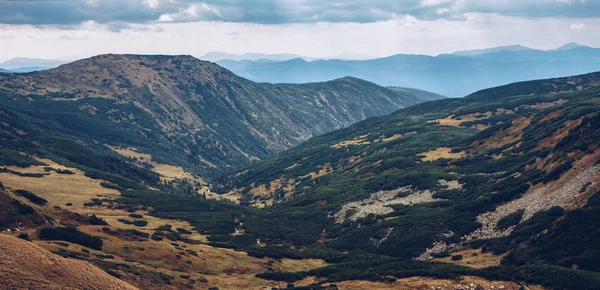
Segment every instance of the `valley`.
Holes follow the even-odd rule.
[[[600,73],[516,83],[479,91],[463,98],[427,101],[409,89],[385,88],[353,78],[303,85],[253,83],[215,65],[189,57],[106,55],[31,74],[0,76],[0,210],[1,247],[31,249],[23,253],[2,251],[12,270],[0,266],[0,277],[14,281],[21,272],[51,288],[79,288],[75,268],[90,269],[89,289],[137,289],[285,289],[592,289],[600,285],[600,262],[596,257],[598,233],[594,224],[600,214],[600,112]],[[15,257],[42,262],[34,267],[19,266]],[[56,263],[60,279],[53,279],[45,274]]]

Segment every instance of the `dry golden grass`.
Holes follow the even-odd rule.
[[[294,260],[285,258],[281,260],[280,270],[286,272],[297,272],[308,271],[319,268],[327,266],[327,262],[326,264],[325,261],[317,259],[312,259]]]
[[[110,275],[87,262],[73,259],[66,259],[51,253],[37,245],[17,238],[4,235],[0,235],[0,260],[3,264],[0,268],[0,288],[5,289],[138,289]]]
[[[301,166],[300,165],[299,163],[294,163],[293,165],[289,166],[284,169],[285,170],[287,171],[297,167],[297,166]]]
[[[491,253],[482,253],[480,249],[466,249],[452,254],[455,255],[463,255],[463,260],[453,261],[451,257],[437,258],[432,261],[438,262],[449,263],[468,267],[477,269],[490,267],[495,266],[499,266],[503,258],[507,254],[498,255],[494,255]],[[476,254],[476,256],[473,255]]]
[[[86,215],[94,214],[103,219],[112,226],[124,229],[150,230],[165,224],[171,224],[175,228],[180,227],[191,231],[193,227],[188,222],[158,218],[148,215],[147,211],[139,211],[137,212],[144,215],[143,219],[147,221],[149,225],[142,227],[138,227],[134,225],[126,225],[117,220],[122,219],[134,220],[128,216],[130,213],[124,210],[110,209],[105,206],[93,206],[87,207],[82,204],[91,201],[92,198],[105,198],[114,199],[119,197],[121,193],[116,190],[103,187],[100,184],[103,180],[92,179],[85,176],[81,170],[60,165],[48,159],[39,159],[48,166],[57,169],[74,171],[74,174],[59,174],[54,171],[46,172],[43,166],[31,166],[26,168],[8,167],[9,169],[21,172],[34,173],[47,173],[49,174],[39,178],[33,177],[26,177],[8,173],[0,173],[0,180],[5,186],[15,190],[20,189],[29,191],[47,200],[50,205],[55,206],[59,206],[70,211]],[[205,241],[206,237],[196,234],[196,238]],[[72,203],[72,206],[66,206],[67,203]]]
[[[509,144],[518,144],[522,139],[523,130],[530,124],[531,120],[525,117],[520,117],[512,121],[512,125],[508,128],[502,130],[495,134],[491,137],[484,140],[476,145],[477,150],[486,150],[495,148],[499,148]]]
[[[501,108],[499,108],[494,112],[489,111],[484,113],[476,113],[459,116],[451,115],[445,118],[427,121],[431,123],[436,123],[440,126],[444,126],[461,127],[463,122],[474,121],[482,120],[487,119],[494,115],[508,114],[512,114],[516,113],[513,110]],[[478,125],[474,127],[480,130],[483,130],[490,127],[482,124],[478,124]]]
[[[454,153],[452,152],[452,148],[446,147],[441,147],[436,149],[425,152],[424,152],[417,155],[421,155],[425,156],[421,159],[424,161],[432,161],[442,159],[458,159],[463,157],[467,154],[463,151]]]
[[[194,289],[206,289],[210,287],[217,287],[221,289],[261,289],[261,287],[280,287],[285,285],[278,282],[263,280],[255,277],[255,274],[267,272],[269,266],[276,271],[308,271],[326,265],[323,260],[296,260],[284,259],[280,261],[263,258],[250,257],[246,253],[235,251],[230,249],[216,248],[206,245],[196,245],[173,242],[166,239],[159,241],[150,240],[146,241],[127,241],[103,232],[101,226],[84,226],[79,229],[89,234],[102,237],[104,241],[103,252],[115,256],[114,261],[152,270],[158,269],[162,272],[175,276],[182,274],[189,274],[194,278],[199,272],[209,283],[194,285]],[[190,254],[188,250],[196,251],[197,256]],[[177,248],[172,243],[178,244],[182,248]],[[271,266],[266,265],[270,261]],[[137,261],[132,263],[127,261]]]
[[[583,120],[583,117],[575,120],[567,120],[564,124],[565,126],[560,128],[550,136],[543,139],[538,143],[538,148],[550,147],[551,148],[555,147],[561,140],[568,136],[570,130],[575,128],[580,125]]]
[[[553,102],[549,102],[537,103],[533,105],[523,105],[522,107],[528,108],[539,109],[545,109],[554,106],[566,103],[568,101],[564,99],[560,99],[558,100]]]
[[[410,132],[403,134],[395,134],[389,137],[383,137],[383,136],[375,140],[375,142],[388,142],[402,138],[402,137],[417,134],[417,132],[412,131],[414,132]]]
[[[8,173],[0,173],[0,180],[8,187],[14,190],[19,189],[30,191],[46,199],[49,203],[63,207],[69,202],[73,204],[69,209],[78,212],[87,212],[82,203],[88,202],[92,199],[100,196],[110,198],[116,198],[121,194],[116,190],[103,187],[100,184],[103,180],[96,180],[85,176],[83,171],[75,168],[69,168],[58,164],[48,159],[42,159],[38,161],[46,163],[50,167],[74,172],[76,174],[59,174],[53,171],[47,172],[44,169],[45,166],[32,166],[25,168],[7,167],[12,170],[25,173],[50,173],[40,178],[25,177]]]
[[[469,287],[471,283],[475,285],[480,284],[485,289],[496,289],[515,290],[520,289],[520,285],[516,283],[512,282],[490,281],[482,278],[470,276],[465,276],[461,281],[442,279],[435,279],[427,277],[415,277],[400,279],[393,283],[389,283],[365,281],[347,281],[336,283],[339,289],[356,290],[368,289],[377,290],[387,290],[392,289],[396,290],[431,289],[438,289],[442,290],[451,289],[473,289]],[[543,289],[541,288],[535,287],[537,288],[527,288],[533,290]]]
[[[302,178],[310,177],[311,179],[315,179],[329,174],[333,172],[334,169],[333,168],[331,165],[331,163],[327,163],[324,165],[319,165],[318,168],[319,170],[315,172],[312,172],[308,174],[301,177]]]
[[[371,143],[366,139],[368,136],[368,134],[364,135],[362,135],[355,138],[351,140],[346,140],[330,146],[332,148],[337,149],[349,146],[356,145],[367,145]]]
[[[169,181],[177,179],[186,179],[196,181],[202,184],[207,184],[202,178],[195,175],[191,173],[186,171],[181,167],[166,164],[162,164],[154,162],[151,155],[135,151],[137,148],[123,148],[106,145],[106,146],[115,151],[121,155],[125,157],[132,158],[137,158],[138,162],[149,163],[153,168],[151,170],[161,175],[164,179]]]
[[[464,122],[470,121],[474,121],[486,119],[492,116],[494,114],[491,112],[486,112],[484,113],[475,113],[461,116],[457,116],[451,115],[443,119],[441,119],[431,120],[427,122],[436,123],[440,126],[445,126],[460,127],[460,125]],[[478,117],[479,115],[483,115],[482,117]]]

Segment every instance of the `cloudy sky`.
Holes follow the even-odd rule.
[[[438,54],[459,50],[518,44],[543,49],[553,48],[568,42],[575,42],[600,48],[600,0],[322,0],[0,0],[0,61],[16,57],[30,57],[72,59],[104,53],[149,53],[202,55],[210,50],[234,53],[258,52],[267,53],[291,53],[314,57],[328,57],[343,54],[366,55],[376,57],[399,53]]]

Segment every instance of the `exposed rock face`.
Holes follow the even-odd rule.
[[[441,199],[433,198],[433,192],[429,190],[425,190],[421,191],[412,189],[408,186],[407,186],[388,191],[379,191],[372,194],[369,198],[362,200],[346,204],[333,216],[336,223],[343,223],[346,219],[353,221],[366,217],[371,214],[379,216],[388,214],[394,212],[390,205],[409,205],[441,201]],[[403,197],[396,197],[400,194],[405,194],[407,193],[410,195]],[[348,213],[352,214],[348,217]]]
[[[167,140],[180,144],[180,151],[190,162],[207,168],[221,167],[263,158],[271,154],[291,147],[314,136],[345,127],[366,118],[390,113],[397,109],[417,103],[421,100],[406,93],[398,93],[365,81],[353,78],[345,78],[323,83],[315,83],[300,85],[255,83],[239,77],[218,65],[187,56],[102,55],[61,66],[55,69],[22,75],[10,74],[0,75],[0,90],[23,96],[40,95],[56,101],[75,101],[80,104],[79,108],[92,114],[108,114],[110,119],[126,126],[138,126],[141,132],[164,135]],[[125,104],[134,104],[150,116],[142,116],[125,109]],[[91,101],[98,98],[115,100],[109,107],[99,107]],[[145,123],[157,123],[159,132]]]
[[[442,242],[436,242],[421,255],[416,259],[421,260],[427,260],[431,258],[431,254],[456,250],[473,241],[505,237],[511,234],[517,225],[511,226],[505,229],[497,229],[496,226],[501,219],[520,210],[524,210],[524,214],[521,222],[528,220],[536,213],[547,210],[555,206],[557,206],[567,209],[574,209],[579,207],[589,197],[590,193],[587,189],[591,189],[598,185],[600,173],[600,164],[579,170],[575,170],[567,174],[559,180],[533,189],[524,194],[522,197],[511,201],[496,208],[496,210],[482,214],[477,217],[477,221],[483,225],[480,228],[469,234],[463,237],[461,243],[457,244],[449,244]]]

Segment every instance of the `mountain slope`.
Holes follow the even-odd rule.
[[[255,83],[239,77],[216,65],[187,56],[160,56],[104,55],[64,65],[55,69],[27,74],[0,75],[0,87],[5,108],[31,117],[54,121],[61,131],[79,139],[92,139],[96,142],[124,147],[136,147],[138,152],[152,154],[156,161],[185,167],[198,173],[218,170],[264,158],[274,153],[291,147],[313,136],[344,127],[368,117],[381,115],[418,102],[410,93],[396,93],[368,82],[353,78],[343,78],[328,82],[299,85]]]
[[[0,235],[0,258],[4,262],[0,270],[0,287],[7,289],[32,289],[36,288],[55,289],[138,289],[85,262],[61,257],[29,242],[5,235]]]
[[[393,87],[388,87],[388,89],[400,94],[407,94],[412,96],[417,100],[420,102],[423,102],[443,99],[447,97],[445,97],[441,95],[426,91],[411,88]]]
[[[547,51],[528,49],[503,49],[468,55],[445,54],[437,56],[415,55],[406,55],[400,54],[378,59],[359,61],[327,60],[304,61],[298,60],[259,62],[247,61],[220,61],[219,64],[243,77],[257,81],[296,83],[320,81],[345,76],[353,76],[385,86],[396,86],[417,88],[441,94],[450,97],[461,97],[481,89],[519,81],[575,75],[600,70],[600,48],[577,47],[572,49],[553,51]]]
[[[392,268],[405,270],[414,266],[394,264],[413,260],[432,261],[448,255],[462,255],[446,262],[457,263],[475,250],[499,268],[487,268],[477,275],[508,274],[517,279],[554,287],[572,289],[598,287],[600,280],[600,261],[596,258],[600,228],[589,224],[599,213],[600,184],[600,72],[572,77],[518,83],[481,91],[462,99],[448,99],[421,104],[397,111],[392,115],[368,119],[352,126],[310,140],[274,158],[257,164],[222,180],[219,191],[228,195],[241,195],[242,204],[271,205],[267,213],[242,221],[245,232],[267,244],[289,244],[313,249],[317,245],[343,252],[364,251],[395,258],[390,260],[374,262],[372,275],[392,275]],[[366,267],[367,261],[358,261],[318,272],[334,280],[351,278],[358,267]]]

